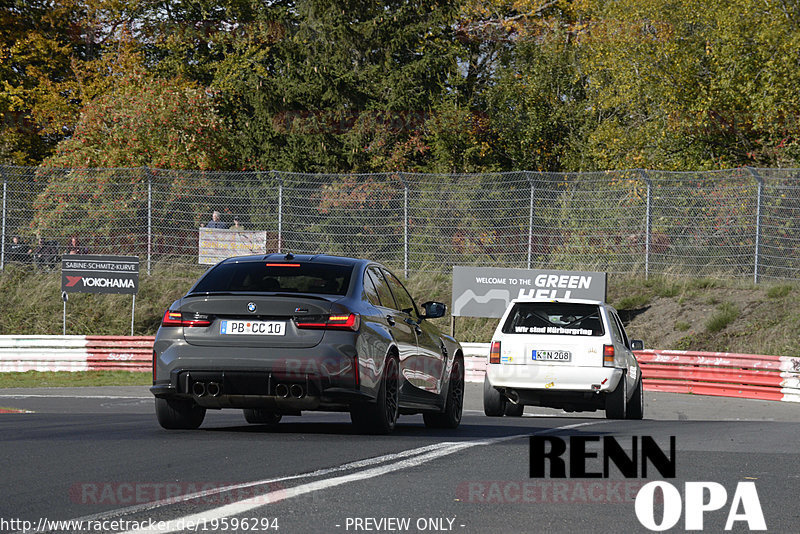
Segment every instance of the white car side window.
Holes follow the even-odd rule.
[[[630,343],[621,321],[616,313],[611,314],[616,323],[621,334],[621,339],[623,343],[626,347],[630,349]]]
[[[614,341],[624,344],[624,338],[621,333],[619,325],[617,321],[613,312],[607,310],[612,336],[614,339]]]

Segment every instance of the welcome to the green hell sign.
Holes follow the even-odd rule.
[[[513,269],[489,267],[474,267],[454,266],[453,271],[453,292],[452,311],[453,316],[486,317],[501,317],[512,299],[525,297],[549,299],[580,299],[606,301],[607,274],[599,272]]]

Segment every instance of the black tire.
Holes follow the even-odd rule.
[[[168,399],[156,398],[155,403],[156,414],[159,424],[166,429],[197,429],[202,423],[207,410],[190,400]]]
[[[492,387],[487,377],[485,375],[483,393],[483,402],[485,415],[491,417],[500,417],[504,415],[507,401],[496,389]]]
[[[362,432],[370,434],[388,434],[394,430],[399,412],[399,363],[397,357],[391,356],[386,360],[376,403],[352,405],[350,413],[353,424]]]
[[[243,409],[243,414],[246,421],[251,424],[256,424],[277,425],[282,418],[283,415],[261,409]]]
[[[463,362],[459,357],[453,361],[444,413],[423,413],[423,419],[426,427],[433,428],[441,428],[454,429],[458,427],[462,416],[464,391],[464,367]]]
[[[505,409],[505,415],[512,417],[522,417],[524,410],[524,404],[514,404],[507,401]]]
[[[644,413],[644,407],[643,384],[641,374],[640,372],[639,378],[634,389],[633,394],[628,404],[626,418],[634,420],[639,420],[643,419]]]
[[[607,394],[605,399],[606,415],[607,419],[625,419],[626,417],[628,404],[627,399],[627,383],[626,376],[623,375],[615,390],[611,393]]]

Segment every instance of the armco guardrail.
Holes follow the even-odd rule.
[[[636,353],[641,366],[646,390],[783,401],[800,402],[800,358],[779,356],[664,350],[643,350]],[[466,377],[468,381],[483,382],[489,343],[464,343]]]
[[[636,353],[642,367],[645,390],[800,402],[800,358],[778,356],[663,350],[644,350]],[[46,371],[120,370],[151,371],[153,336],[0,336],[0,372],[37,370]],[[483,383],[487,362],[489,343],[463,343],[466,381]]]
[[[486,369],[489,347],[489,343],[461,343],[465,358],[465,378],[467,382],[483,382]]]
[[[636,353],[642,367],[646,390],[773,400],[800,402],[800,358],[779,356],[664,350],[644,350]]]
[[[152,349],[154,338],[150,336],[12,336],[0,336],[0,372],[45,371],[125,370],[132,371],[150,371],[152,367]]]

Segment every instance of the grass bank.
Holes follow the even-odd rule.
[[[110,386],[152,385],[151,373],[121,371],[88,371],[66,372],[45,372],[29,371],[23,372],[0,373],[0,388],[54,387]]]

